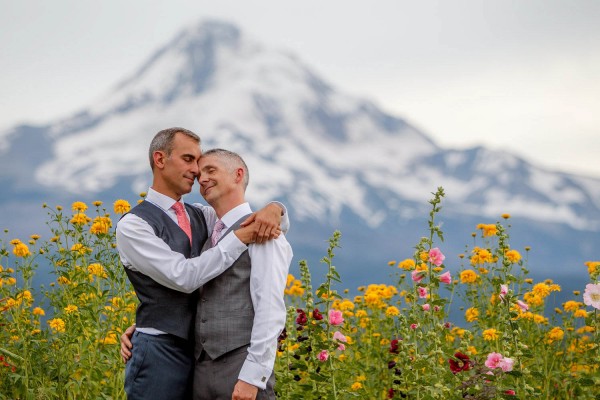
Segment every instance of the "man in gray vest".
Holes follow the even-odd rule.
[[[225,270],[245,252],[249,243],[270,238],[278,228],[282,208],[276,204],[269,204],[260,214],[249,219],[262,222],[248,225],[225,237],[220,245],[200,255],[202,248],[217,218],[213,208],[197,205],[191,206],[182,202],[181,197],[190,192],[198,173],[198,161],[201,155],[200,138],[191,131],[181,128],[171,128],[159,132],[151,142],[149,154],[153,175],[153,183],[145,200],[135,207],[118,222],[116,230],[117,246],[123,265],[140,301],[136,314],[137,329],[132,340],[135,346],[132,359],[126,367],[125,389],[129,399],[190,399],[193,368],[193,330],[198,294],[196,289]]]
[[[229,269],[204,285],[200,290],[195,328],[196,362],[194,370],[194,400],[206,400],[275,399],[273,367],[276,355],[278,337],[285,326],[286,312],[283,295],[293,250],[283,235],[275,239],[262,244],[250,244]],[[208,246],[220,246],[228,233],[238,228],[252,211],[245,199],[245,191],[249,178],[247,166],[238,154],[225,150],[217,149],[205,152],[199,162],[199,173],[200,191],[206,202],[213,207],[219,219]]]

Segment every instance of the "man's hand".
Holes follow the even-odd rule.
[[[234,388],[232,396],[232,400],[255,400],[258,392],[258,387],[245,382],[246,381],[239,380],[238,381]]]
[[[130,359],[132,354],[131,350],[133,346],[131,342],[131,338],[135,330],[135,324],[126,329],[124,333],[120,337],[121,346],[120,353],[124,363],[126,363]]]
[[[255,226],[256,234],[255,243],[263,243],[271,239],[277,238],[281,232],[280,226],[283,210],[277,203],[270,203],[262,209],[249,216],[240,226],[244,227],[248,226],[254,222]]]
[[[257,234],[258,226],[256,223],[252,223],[252,224],[242,228],[239,228],[233,232],[238,238],[239,240],[247,245],[251,243],[259,242],[257,241],[258,232]],[[278,227],[274,232],[274,238],[276,238],[280,235],[281,231]]]

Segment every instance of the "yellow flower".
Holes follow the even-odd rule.
[[[70,221],[71,224],[78,225],[84,225],[88,223],[91,220],[86,214],[82,213],[75,213]]]
[[[363,387],[362,383],[357,381],[358,382],[354,382],[351,386],[351,390],[353,391],[357,391],[363,388]]]
[[[461,283],[473,283],[477,281],[478,275],[472,270],[465,270],[460,273],[460,279]]]
[[[589,275],[592,275],[596,273],[599,269],[600,265],[600,261],[588,261],[584,263],[587,266]]]
[[[30,255],[31,254],[27,245],[21,242],[19,242],[14,246],[13,250],[13,254],[18,257],[26,257]]]
[[[413,270],[415,267],[415,261],[412,259],[406,259],[398,263],[398,268],[400,268],[406,270]]]
[[[519,252],[516,250],[508,250],[505,254],[506,259],[507,259],[512,263],[517,263],[521,260],[521,256]]]
[[[352,301],[345,299],[341,302],[340,302],[338,306],[340,311],[342,311],[353,310],[355,307],[354,303]]]
[[[487,341],[497,340],[499,337],[498,332],[496,329],[492,328],[488,329],[487,329],[482,332],[483,339]]]
[[[61,285],[67,285],[71,283],[69,279],[67,277],[61,276],[57,278],[57,282]]]
[[[72,210],[78,212],[84,212],[86,211],[88,207],[85,203],[79,201],[75,201],[77,202],[72,203]]]
[[[67,314],[71,314],[76,312],[78,309],[79,308],[75,305],[68,305],[68,306],[64,308],[64,310]]]
[[[486,237],[493,236],[497,234],[497,228],[495,224],[479,224],[476,229],[481,229],[483,233],[483,236]]]
[[[120,199],[118,200],[113,203],[114,211],[117,214],[123,214],[129,212],[131,208],[130,204],[125,200]]]
[[[429,253],[425,251],[419,253],[419,259],[424,262],[427,262],[429,258]]]
[[[547,343],[551,344],[552,343],[556,341],[560,341],[563,339],[564,335],[564,331],[559,327],[553,327],[547,334]]]
[[[31,335],[36,335],[41,333],[41,330],[39,329],[34,329],[31,331]]]
[[[9,243],[12,245],[16,245],[22,242],[18,239],[12,239]]]
[[[415,270],[420,271],[427,271],[428,269],[427,264],[425,263],[418,263],[420,264],[416,265]]]
[[[98,216],[94,220],[90,230],[91,233],[96,235],[103,234],[107,234],[112,225],[112,223],[111,218]]]
[[[7,277],[9,278],[4,279],[4,284],[6,284],[8,286],[15,285],[16,283],[16,278],[12,277]]]
[[[467,309],[465,313],[465,318],[467,322],[471,322],[476,321],[478,320],[479,312],[477,308],[472,307],[468,309]]]
[[[542,315],[536,314],[534,314],[533,317],[533,321],[538,324],[546,324],[548,323],[548,319]]]
[[[583,309],[580,309],[575,311],[574,316],[576,318],[586,318],[588,314],[587,315],[587,311]]]
[[[472,355],[474,355],[478,354],[477,349],[473,346],[468,346],[467,348],[467,352]]]
[[[476,265],[493,262],[493,257],[491,253],[486,249],[478,248],[480,247],[475,247],[472,251],[473,254],[470,260],[471,265]]]
[[[55,318],[48,321],[48,324],[52,330],[56,333],[57,332],[65,332],[66,328],[65,322],[61,319],[59,318]]]
[[[591,333],[595,331],[595,328],[591,326],[587,326],[587,325],[578,329],[577,332],[578,334]]]
[[[532,292],[528,292],[524,294],[524,298],[525,302],[531,306],[539,306],[543,304],[543,298],[539,295]]]
[[[99,343],[107,345],[114,345],[118,343],[118,341],[115,333],[109,333],[105,338],[98,340]]]
[[[45,311],[41,308],[39,307],[35,307],[32,312],[33,312],[34,315],[44,316],[45,315]]]
[[[547,284],[543,283],[539,283],[533,286],[532,292],[543,299],[549,295],[551,291],[549,286]]]
[[[290,274],[287,275],[286,283],[286,287],[289,287],[291,284],[295,279],[294,275]]]
[[[107,274],[104,269],[102,265],[98,263],[95,263],[88,265],[87,269],[90,274],[104,278],[107,278]]]
[[[397,307],[393,306],[390,306],[386,309],[385,314],[387,317],[398,316],[400,313]]]
[[[21,301],[25,300],[27,302],[31,302],[33,301],[33,297],[30,291],[28,290],[24,290],[24,291],[20,293],[17,295],[17,299]]]
[[[291,296],[299,296],[303,295],[305,289],[298,285],[294,285],[287,289],[286,295],[287,294]]]
[[[70,250],[72,251],[80,254],[83,255],[87,253],[91,252],[91,249],[87,247],[80,243],[77,243],[73,245]]]
[[[29,237],[34,240],[38,240],[40,237],[40,235],[34,234]]]
[[[504,213],[500,216],[504,219],[508,219],[512,216],[511,215],[507,213]]]
[[[94,201],[92,204],[96,207],[100,207],[103,203],[102,201]]]
[[[391,266],[395,265],[396,263],[396,261],[394,260],[390,260],[392,261],[388,261],[388,265]]]
[[[147,192],[140,192],[139,195],[140,197],[145,198],[147,196]]]
[[[563,306],[564,310],[568,312],[574,312],[578,310],[583,304],[579,302],[570,300],[566,302],[565,302]]]
[[[364,310],[358,310],[356,313],[356,317],[360,318],[365,317],[368,315],[366,311]]]

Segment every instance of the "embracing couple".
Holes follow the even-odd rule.
[[[213,149],[202,154],[199,137],[188,129],[170,128],[157,133],[150,145],[149,156],[154,180],[145,199],[118,222],[116,232],[119,255],[140,302],[136,312],[136,324],[127,329],[121,337],[121,355],[125,363],[125,389],[128,399],[187,399],[206,400],[229,399],[274,399],[274,366],[278,337],[285,325],[286,313],[283,295],[293,251],[282,233],[288,231],[289,219],[285,207],[273,201],[255,214],[244,199],[249,177],[247,165],[238,154],[222,149]],[[200,184],[200,192],[210,207],[199,204],[185,204],[181,197],[190,192],[196,179]]]

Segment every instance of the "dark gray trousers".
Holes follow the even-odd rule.
[[[125,390],[128,400],[191,400],[193,369],[194,365],[193,346],[187,341],[172,335],[151,335],[135,332],[132,338],[132,358],[127,362],[125,372]]]
[[[231,400],[234,387],[238,380],[239,373],[246,358],[247,354],[247,347],[245,346],[232,351],[214,360],[210,359],[204,351],[202,356],[196,361],[194,372],[194,379],[193,400]],[[274,372],[267,382],[267,386],[265,390],[259,390],[256,399],[259,400],[272,400],[276,399],[274,391],[275,377]]]

